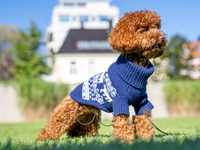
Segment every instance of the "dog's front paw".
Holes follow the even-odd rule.
[[[151,122],[151,119],[147,116],[149,115],[141,115],[139,116],[134,116],[133,118],[133,122],[135,126],[135,131],[136,137],[139,137],[145,139],[149,139],[153,137],[155,133],[155,128]]]
[[[121,128],[114,128],[113,133],[113,137],[117,139],[120,139],[121,141],[125,141],[129,143],[132,142],[133,142],[133,141],[135,137],[134,129],[134,125],[126,125]]]
[[[113,132],[111,133],[113,133],[113,137],[117,139],[120,139],[121,141],[125,141],[129,143],[133,141],[135,137],[135,134],[134,129],[135,129],[134,125],[130,123],[128,119],[128,115],[125,115],[121,114],[113,117],[112,125],[114,128]]]

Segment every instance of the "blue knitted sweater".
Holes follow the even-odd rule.
[[[154,71],[154,66],[150,63],[146,69],[136,65],[122,55],[120,55],[117,60],[117,61],[112,64],[106,71],[98,74],[92,77],[81,84],[74,89],[70,94],[71,98],[77,102],[83,104],[90,105],[100,109],[106,112],[114,112],[114,116],[120,114],[125,114],[129,115],[129,105],[132,105],[134,107],[136,115],[141,115],[153,109],[153,105],[149,101],[146,92],[147,79],[151,76]]]

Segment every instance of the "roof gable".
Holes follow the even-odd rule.
[[[58,52],[59,54],[64,53],[85,53],[89,52],[91,53],[112,52],[112,50],[107,47],[105,47],[105,42],[107,42],[108,35],[108,31],[104,29],[71,29],[68,34],[59,52]],[[80,45],[81,41],[83,44],[83,41],[87,42],[90,44],[88,48],[81,48]],[[95,47],[95,42],[98,43],[99,43],[99,48]]]

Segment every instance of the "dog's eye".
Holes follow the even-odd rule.
[[[141,27],[137,29],[140,33],[148,31],[148,27]]]
[[[143,28],[142,27],[141,32],[145,32],[148,31],[148,28]]]

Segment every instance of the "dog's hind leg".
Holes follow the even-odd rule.
[[[53,113],[47,124],[41,131],[41,133],[36,136],[36,140],[53,140],[59,138],[64,132],[68,131],[73,124],[77,122],[76,113],[76,111],[78,107],[78,103],[73,100],[72,100],[70,96],[67,96],[60,105],[59,105],[55,108]],[[81,105],[78,110],[78,114],[77,115],[78,117],[82,115],[87,112],[94,112],[95,108],[91,106]]]
[[[92,113],[87,114],[87,112],[81,116],[78,117],[78,118],[81,123],[78,122],[78,121],[75,123],[68,129],[67,134],[67,135],[71,137],[78,136],[83,136],[87,135],[92,136],[96,136],[98,133],[98,129],[100,128],[98,116],[102,115],[101,114],[101,111],[98,109],[97,108],[97,113],[94,117],[94,112]],[[92,122],[91,123],[87,125],[82,125],[85,124],[90,123],[88,122]]]
[[[114,128],[113,132],[111,133],[113,133],[113,137],[117,139],[124,140],[122,141],[132,142],[134,140],[135,136],[134,129],[134,125],[132,124],[131,123],[128,119],[128,115],[123,114],[119,114],[119,115],[114,116],[112,121],[112,125]]]
[[[47,124],[36,137],[36,140],[53,140],[58,138],[70,127],[73,122],[75,122],[75,111],[78,106],[78,103],[77,103],[70,98],[70,96],[67,96],[63,101],[62,103],[57,106],[54,110],[54,111],[51,115],[51,117],[48,122]]]

